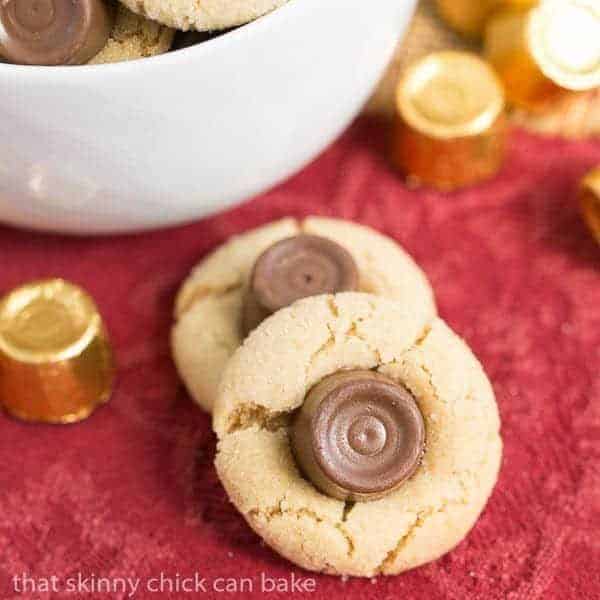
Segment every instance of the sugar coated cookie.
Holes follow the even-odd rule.
[[[174,28],[185,31],[192,29],[200,31],[211,31],[225,29],[245,24],[285,4],[288,0],[229,0],[225,2],[221,0],[204,0],[200,2],[193,0],[175,0],[171,1],[161,0],[123,0],[124,4],[135,12]]]
[[[195,401],[207,411],[211,411],[222,372],[228,360],[248,332],[266,316],[300,297],[323,293],[355,290],[389,297],[400,301],[408,312],[430,318],[436,313],[432,291],[424,275],[409,256],[393,241],[369,228],[345,221],[318,217],[310,217],[302,221],[286,218],[233,238],[204,259],[192,272],[178,294],[175,313],[176,322],[172,334],[173,355],[180,374]]]
[[[225,370],[213,414],[213,425],[219,439],[216,460],[217,472],[229,496],[252,528],[275,550],[303,568],[335,574],[362,576],[399,573],[440,557],[464,538],[482,511],[496,481],[501,459],[500,422],[493,392],[483,368],[463,341],[440,318],[406,309],[401,303],[367,294],[351,292],[303,299],[267,318],[234,354]]]
[[[103,49],[87,63],[96,64],[111,63],[132,60],[161,54],[169,50],[175,34],[174,30],[132,12],[119,3],[116,14],[115,22],[109,38]]]

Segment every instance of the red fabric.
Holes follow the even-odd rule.
[[[177,377],[169,355],[168,341],[174,292],[192,265],[228,236],[285,215],[323,214],[349,218],[376,228],[400,241],[425,269],[435,287],[441,314],[474,347],[494,385],[502,415],[505,449],[500,481],[484,514],[468,538],[443,559],[404,575],[372,581],[315,575],[317,591],[294,596],[318,599],[442,598],[587,599],[600,597],[600,353],[600,252],[579,218],[575,195],[577,179],[600,160],[600,143],[545,140],[517,132],[512,137],[509,160],[499,177],[479,187],[451,195],[407,190],[382,156],[382,130],[361,121],[310,167],[281,187],[234,210],[185,227],[136,236],[96,239],[76,239],[0,229],[0,293],[33,278],[58,275],[84,285],[96,298],[112,335],[119,366],[118,383],[111,403],[82,424],[67,427],[33,426],[0,416],[0,598],[125,598],[127,594],[16,594],[12,576],[58,577],[60,587],[72,576],[140,577],[142,588],[151,577],[200,574],[209,586],[219,577],[254,577],[254,592],[244,597],[260,598],[260,573],[275,577],[310,576],[264,547],[228,502],[212,467],[215,441],[208,417],[191,403]],[[184,598],[194,594],[137,592],[135,598]],[[208,591],[198,597],[237,597]]]

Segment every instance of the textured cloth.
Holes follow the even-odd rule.
[[[512,136],[509,161],[497,179],[472,189],[451,194],[408,190],[383,158],[383,130],[362,121],[313,164],[284,185],[232,211],[184,227],[144,235],[94,239],[65,238],[0,229],[0,293],[35,277],[62,276],[86,287],[98,301],[114,343],[120,372],[112,402],[83,423],[64,427],[27,425],[0,415],[0,598],[127,598],[127,593],[86,594],[98,577],[141,579],[135,598],[287,597],[282,593],[260,594],[261,576],[291,579],[292,575],[314,578],[317,590],[293,595],[314,599],[437,598],[597,599],[600,588],[600,353],[600,251],[579,218],[575,195],[578,178],[600,160],[600,143],[545,140],[517,132]],[[181,281],[202,255],[233,234],[286,215],[300,216],[319,214],[349,218],[378,229],[400,241],[428,273],[436,293],[441,315],[471,344],[494,384],[503,422],[504,456],[499,482],[483,515],[471,534],[451,553],[436,562],[403,575],[373,581],[313,575],[291,565],[262,544],[227,501],[212,464],[215,440],[208,417],[189,400],[171,364],[168,342],[174,295]],[[164,585],[198,573],[207,593],[152,593],[146,590],[162,572]],[[12,576],[25,574],[39,579],[56,575],[58,594],[15,593]],[[254,592],[240,595],[211,592],[222,577],[250,578]],[[76,584],[79,576],[81,593],[66,593],[67,582]]]

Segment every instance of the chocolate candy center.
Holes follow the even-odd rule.
[[[269,315],[301,298],[323,294],[356,290],[358,283],[358,270],[350,253],[340,245],[326,238],[303,234],[279,241],[267,249],[256,261],[251,278],[249,293],[245,306],[244,327],[246,333],[250,331]]]
[[[25,29],[33,33],[37,33],[49,27],[55,19],[55,13],[53,0],[34,0],[27,2],[21,1],[15,2],[15,20]]]
[[[81,64],[88,61],[102,49],[108,40],[113,24],[112,10],[101,0],[0,0],[0,57],[12,63],[38,65]]]
[[[363,455],[370,456],[377,454],[384,448],[387,437],[387,432],[384,424],[376,417],[369,415],[364,415],[355,419],[349,428],[348,439],[349,444],[353,451]]]
[[[425,432],[423,418],[413,397],[404,387],[381,375],[368,371],[350,371],[335,373],[313,388],[295,417],[292,429],[292,443],[298,463],[305,475],[323,492],[335,498],[358,501],[379,498],[398,488],[417,468],[424,448]]]

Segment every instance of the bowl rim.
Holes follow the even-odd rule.
[[[260,32],[271,27],[295,12],[298,6],[304,3],[300,0],[287,0],[284,4],[265,14],[247,23],[235,26],[230,30],[213,38],[186,48],[171,50],[156,55],[111,63],[72,65],[24,65],[0,62],[0,76],[7,75],[17,75],[21,76],[26,74],[30,77],[44,78],[55,77],[69,77],[74,74],[78,76],[96,74],[100,72],[105,75],[129,72],[132,69],[151,68],[152,66],[169,65],[193,54],[197,59],[203,53],[215,51],[226,45]]]

